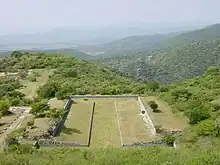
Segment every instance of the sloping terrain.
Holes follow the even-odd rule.
[[[220,25],[219,24],[211,26],[198,30],[185,33],[175,36],[167,40],[162,42],[152,49],[151,53],[146,52],[145,56],[143,52],[139,55],[124,56],[104,59],[104,58],[99,61],[103,63],[112,67],[114,67],[127,74],[133,77],[150,80],[155,80],[163,82],[169,82],[178,81],[195,76],[201,75],[209,65],[220,66]]]
[[[71,56],[73,56],[78,59],[84,60],[88,60],[93,58],[92,56],[82,52],[78,51],[74,49],[66,48],[62,48],[64,49],[46,49],[42,50],[44,49],[40,50],[42,49],[28,50],[22,50],[26,52],[39,53],[44,53],[59,54],[63,54]],[[0,56],[6,56],[10,55],[13,51],[2,51],[1,53],[0,51]]]

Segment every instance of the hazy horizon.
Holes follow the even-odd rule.
[[[149,25],[166,24],[171,24],[170,26],[176,25],[177,26],[187,24],[202,24],[206,25],[220,22],[220,9],[219,11],[220,1],[216,0],[186,0],[182,1],[170,0],[163,1],[159,0],[95,0],[91,1],[87,0],[47,0],[18,0],[20,1],[12,0],[0,0],[1,5],[0,6],[1,13],[0,18],[1,23],[0,30],[0,35],[17,33],[38,32],[44,32],[52,29],[61,28],[76,28],[83,27],[88,28],[92,27],[97,28],[113,25],[117,25],[133,23],[144,23]]]

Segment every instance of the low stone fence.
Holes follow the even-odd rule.
[[[68,115],[72,105],[73,101],[74,100],[68,99],[65,105],[64,106],[64,110],[66,110],[66,111],[61,120],[56,123],[53,127],[51,131],[51,134],[52,136],[56,136],[60,134],[62,127],[63,127]]]
[[[136,142],[132,144],[123,144],[122,147],[128,147],[143,146],[147,146],[145,147],[150,146],[166,146],[166,142],[165,144],[162,140],[154,140],[156,141],[144,142]]]
[[[72,142],[60,141],[49,139],[40,139],[37,141],[40,146],[47,147],[88,147],[88,145],[76,144],[78,143]]]
[[[74,99],[79,98],[138,98],[138,95],[73,95],[75,96],[71,96],[69,97],[73,99],[76,98]]]

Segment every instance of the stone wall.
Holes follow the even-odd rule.
[[[140,97],[138,97],[138,101],[140,108],[141,111],[145,111],[145,115],[143,117],[144,122],[146,123],[151,131],[152,136],[153,135],[156,135],[156,131],[155,126],[150,116],[149,115],[148,111],[149,107],[148,108],[147,106],[147,110],[143,103]]]
[[[87,145],[77,144],[79,143],[73,142],[60,141],[49,139],[39,139],[38,142],[39,145],[45,147],[88,147]]]
[[[161,146],[165,146],[166,144],[161,140],[154,140],[156,141],[142,142],[136,142],[132,144],[123,144],[122,147],[127,147],[142,146],[147,146],[145,147],[150,146],[159,146],[157,145]]]
[[[62,127],[63,127],[68,115],[72,105],[73,101],[74,100],[68,99],[65,105],[64,106],[64,110],[66,111],[64,115],[61,119],[62,120],[58,121],[52,129],[52,133],[51,131],[52,136],[56,136],[60,134]]]
[[[73,95],[75,96],[71,96],[69,97],[73,99],[76,98],[138,98],[138,96],[136,95]]]

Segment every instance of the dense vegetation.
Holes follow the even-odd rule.
[[[105,64],[118,69],[123,72],[133,77],[150,80],[154,80],[162,82],[169,82],[178,81],[200,75],[211,65],[214,66],[220,66],[220,34],[219,36],[220,25],[215,25],[199,30],[189,32],[174,36],[154,46],[151,50],[151,52],[147,51],[139,52],[141,53],[130,54],[130,56],[123,56],[111,58],[101,59],[100,61]]]
[[[24,94],[19,91],[19,90],[22,86],[18,80],[12,77],[8,76],[4,77],[1,77],[0,80],[0,119],[2,115],[6,115],[8,114],[8,110],[10,106],[17,106],[28,105],[32,102],[31,101],[25,98],[24,99]]]
[[[220,69],[216,67],[209,67],[205,74],[200,77],[193,78],[177,84],[173,84],[167,87],[161,87],[160,96],[177,110],[184,113],[184,115],[188,117],[190,123],[193,127],[198,136],[207,136],[220,137],[220,125],[219,121],[220,117],[220,103],[218,100],[220,97]]]
[[[1,165],[10,165],[14,164],[19,165],[34,165],[38,164],[63,165],[70,165],[74,164],[81,165],[131,165],[135,164],[146,165],[152,164],[157,165],[209,165],[220,164],[219,148],[210,146],[205,149],[194,147],[186,149],[183,151],[177,151],[170,149],[156,147],[140,148],[111,149],[88,150],[70,149],[65,148],[61,149],[52,149],[33,151],[31,149],[29,150],[23,147],[23,150],[18,150],[21,154],[12,154],[8,153],[7,155],[0,154],[1,159],[0,162]]]
[[[47,98],[54,97],[63,98],[69,95],[80,94],[113,94],[144,93],[151,88],[151,86],[143,83],[137,83],[130,79],[120,75],[112,69],[110,69],[101,65],[85,61],[76,60],[74,57],[59,55],[50,55],[35,53],[32,54],[28,53],[14,52],[9,56],[5,57],[1,59],[0,64],[0,71],[5,72],[15,72],[22,73],[25,71],[32,69],[55,69],[54,74],[50,78],[48,82],[37,91],[40,97]]]

